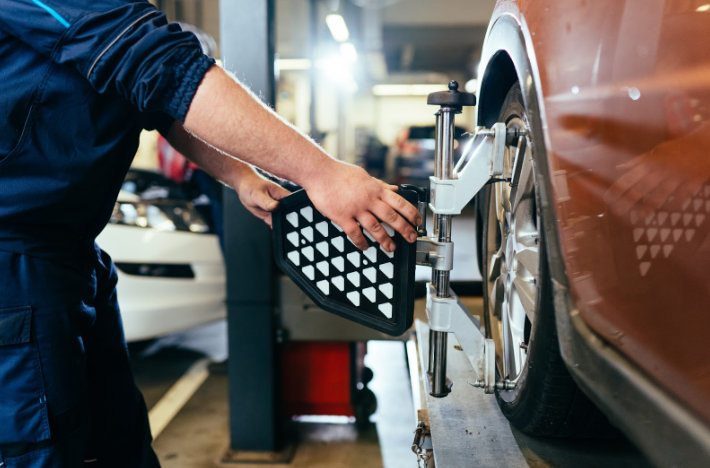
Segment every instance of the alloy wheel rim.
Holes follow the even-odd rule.
[[[489,250],[488,273],[489,315],[492,319],[491,332],[496,343],[496,362],[499,374],[504,378],[514,382],[518,380],[527,360],[528,352],[527,348],[538,296],[539,246],[539,226],[535,197],[534,176],[529,131],[517,137],[509,137],[506,143],[506,167],[509,167],[512,175],[511,182],[498,182],[493,185],[490,200],[488,239]],[[528,130],[521,119],[513,118],[506,124],[510,135],[515,130]]]

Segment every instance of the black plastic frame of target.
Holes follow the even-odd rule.
[[[364,231],[370,247],[366,252],[358,249],[347,237],[341,228],[316,210],[304,190],[300,190],[280,200],[280,207],[273,215],[273,231],[275,259],[279,267],[322,309],[392,336],[400,336],[410,328],[413,320],[414,292],[414,276],[416,257],[416,245],[408,242],[390,227],[384,225],[396,244],[395,253],[387,253]],[[401,188],[397,192],[415,206],[419,200],[416,191]]]

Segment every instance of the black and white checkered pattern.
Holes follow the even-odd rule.
[[[339,226],[328,219],[309,205],[284,215],[286,220],[285,235],[288,243],[285,247],[286,257],[290,263],[300,271],[302,275],[325,295],[335,301],[349,304],[364,312],[387,319],[392,319],[396,271],[393,262],[394,254],[384,251],[365,230],[364,232],[371,245],[366,251],[361,251],[352,243]],[[385,226],[389,236],[395,236],[392,227]]]
[[[386,252],[367,231],[362,231],[370,244],[367,250],[361,251],[351,242],[341,228],[316,210],[303,190],[280,200],[280,209],[273,214],[275,260],[284,272],[321,308],[379,331],[395,336],[402,335],[411,325],[413,318],[415,255],[416,246],[407,242],[389,226],[385,224],[385,229],[396,245],[395,253]],[[418,194],[412,190],[400,189],[399,193],[412,203],[416,205]]]

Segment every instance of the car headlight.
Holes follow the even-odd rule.
[[[184,202],[157,201],[153,202],[124,202],[118,201],[115,205],[109,223],[115,224],[155,229],[161,231],[184,231],[198,233],[211,233],[210,227],[190,203]]]

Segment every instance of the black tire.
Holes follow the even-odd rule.
[[[528,320],[528,357],[521,371],[518,383],[514,391],[496,390],[496,399],[503,413],[513,426],[528,434],[552,437],[615,437],[619,434],[610,424],[605,416],[580,389],[570,375],[560,353],[553,306],[553,296],[543,217],[540,212],[539,185],[548,183],[535,167],[536,153],[533,142],[532,152],[533,168],[539,231],[541,238],[539,242],[539,269],[537,299],[532,326]],[[492,338],[491,325],[493,319],[489,305],[488,277],[490,257],[487,238],[489,227],[491,186],[487,186],[480,194],[482,222],[481,244],[484,303],[484,321],[487,335]],[[509,91],[499,116],[499,122],[507,122],[514,118],[527,119],[520,86],[517,82]],[[539,125],[539,122],[531,121],[527,125]]]

